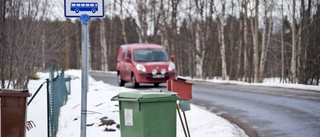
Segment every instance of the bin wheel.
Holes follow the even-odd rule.
[[[125,81],[123,80],[122,79],[120,74],[119,72],[117,76],[118,86],[120,86],[121,87],[125,85]]]
[[[139,83],[137,83],[136,79],[134,74],[132,74],[132,87],[135,88],[139,87]]]

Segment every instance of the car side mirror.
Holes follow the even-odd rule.
[[[125,57],[125,61],[131,63],[131,58],[127,57]]]
[[[175,57],[173,56],[175,55],[171,55],[170,58],[170,59],[173,63]]]

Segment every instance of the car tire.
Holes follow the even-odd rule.
[[[132,87],[134,88],[138,88],[139,87],[139,83],[137,83],[136,79],[134,74],[132,74]]]
[[[155,88],[156,87],[160,87],[159,86],[160,83],[154,83]]]
[[[117,76],[118,86],[120,86],[121,87],[125,85],[125,81],[123,80],[122,79],[120,74],[119,72]]]

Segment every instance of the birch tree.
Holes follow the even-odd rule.
[[[258,21],[259,15],[259,0],[256,0],[255,3],[255,13],[254,30],[254,43],[253,48],[254,52],[253,50],[254,66],[254,81],[255,83],[259,82],[259,48],[258,44],[259,46],[258,36],[259,32],[258,27],[259,21],[258,23],[259,19]]]
[[[269,43],[271,35],[272,21],[272,10],[273,0],[271,0],[271,3],[269,7],[271,13],[268,20],[268,7],[267,2],[268,1],[264,0],[264,15],[263,22],[264,26],[263,27],[262,42],[261,46],[262,46],[261,50],[260,65],[259,74],[260,80],[258,81],[262,82],[264,73],[266,60],[268,52]],[[269,23],[268,21],[269,19]],[[268,31],[267,29],[268,27]]]
[[[217,25],[219,33],[219,37],[220,49],[221,58],[222,66],[221,64],[222,75],[222,79],[225,80],[226,80],[227,74],[226,60],[225,53],[225,43],[224,30],[225,18],[224,20],[225,16],[225,8],[226,2],[225,0],[221,0],[221,7],[222,5],[221,15],[218,15],[219,21],[218,25]]]
[[[291,65],[290,70],[292,83],[296,83],[297,74],[296,71],[296,62],[297,64],[296,58],[297,54],[296,56],[296,26],[295,11],[296,5],[295,7],[296,3],[295,0],[293,0],[292,3],[293,7],[292,5],[292,23],[291,27],[292,31],[292,48]]]
[[[176,59],[175,57],[176,70],[177,74],[181,74],[182,68],[183,70],[182,61],[181,62],[183,55],[181,54],[182,50],[182,48],[179,44],[178,37],[178,18],[177,20],[178,14],[178,7],[180,3],[180,0],[171,0],[171,40],[169,42],[170,47],[169,54],[171,54],[175,55]]]
[[[299,83],[306,84],[308,83],[307,75],[307,58],[308,54],[307,50],[310,45],[310,39],[311,17],[310,18],[311,12],[311,0],[306,0],[308,1],[302,0],[301,0],[300,12],[300,23],[297,38],[298,36],[298,42],[297,65],[297,77],[299,81]]]
[[[167,27],[167,16],[166,12],[167,14],[164,4],[164,0],[162,0],[160,1],[160,5],[161,21],[160,25],[161,27],[161,45],[163,45],[164,49],[167,50],[168,50],[169,45],[168,40],[168,36],[167,32],[168,34]]]
[[[244,56],[243,60],[244,58],[244,78],[246,83],[248,81],[247,77],[248,79],[248,69],[249,65],[248,60],[248,35],[247,37],[248,33],[248,22],[247,24],[248,18],[248,9],[247,4],[248,6],[248,2],[247,0],[243,0],[244,17],[244,50],[243,52]]]
[[[177,25],[177,19],[178,9],[177,9],[180,2],[180,0],[171,0],[171,27],[172,25],[171,30],[172,34],[171,32],[172,38],[175,40],[172,40],[172,44],[171,49],[173,52],[175,47],[174,45],[176,44],[175,41],[176,43],[175,37],[176,39],[178,31],[177,28],[178,30]]]
[[[146,4],[147,4],[147,0],[137,0],[137,8],[139,24],[140,24],[139,31],[139,42],[142,43],[146,43],[148,42],[147,37],[148,24],[147,21],[147,12],[148,12]]]
[[[195,62],[196,60],[195,66],[196,64],[196,77],[198,78],[202,78],[203,76],[203,71],[204,55],[204,51],[202,47],[203,47],[202,42],[201,44],[202,40],[201,39],[203,38],[201,33],[202,33],[200,26],[201,20],[202,19],[201,17],[203,5],[202,1],[198,0],[195,0],[196,8],[196,21],[195,38],[196,52],[196,57]]]

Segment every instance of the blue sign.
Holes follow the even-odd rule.
[[[79,17],[83,14],[87,14],[90,17],[104,17],[104,0],[64,0],[64,11],[65,17]]]

